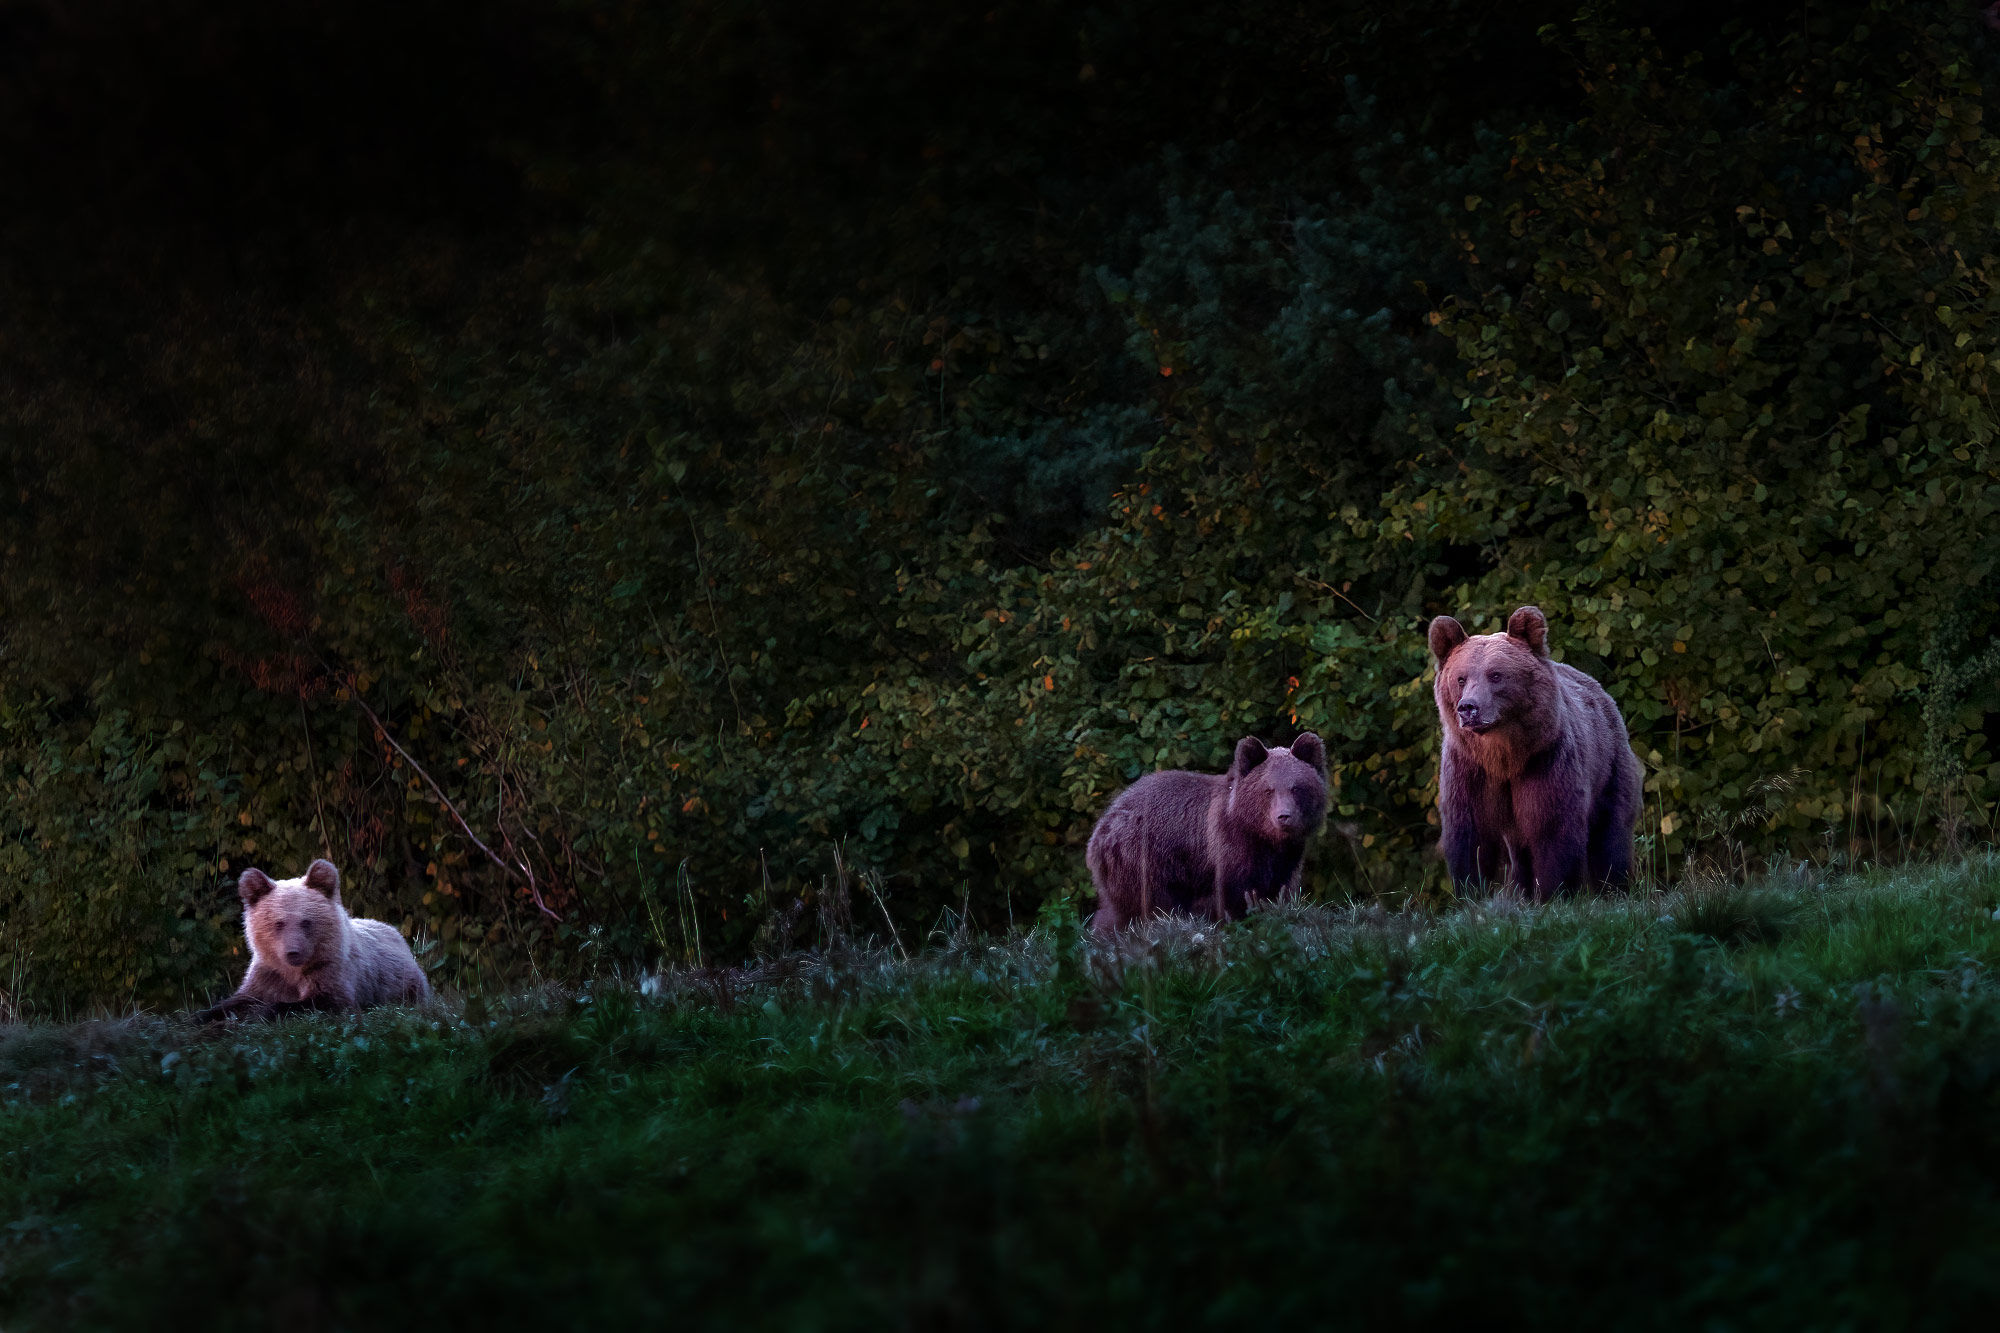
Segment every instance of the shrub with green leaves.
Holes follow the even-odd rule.
[[[522,204],[507,229],[364,243],[323,228],[292,260],[324,279],[307,291],[255,276],[122,315],[157,292],[158,254],[109,250],[90,265],[6,267],[6,471],[0,491],[0,778],[0,985],[22,1006],[184,1002],[229,984],[237,871],[339,861],[358,910],[397,922],[449,979],[581,974],[608,960],[732,957],[766,947],[842,858],[874,872],[898,929],[925,931],[949,908],[991,928],[1086,889],[1080,846],[1110,794],[1151,767],[1219,767],[1240,734],[1326,736],[1336,805],[1307,880],[1320,896],[1443,893],[1430,809],[1437,743],[1421,626],[1442,611],[1483,629],[1524,601],[1549,613],[1556,649],[1620,698],[1649,773],[1642,843],[1653,875],[1804,854],[1884,860],[1986,837],[1995,806],[1994,475],[1986,387],[1996,153],[1982,118],[1991,39],[1954,5],[1851,4],[1716,29],[1619,4],[1477,8],[1441,1],[1325,19],[1274,3],[1243,16],[1111,8],[1085,22],[1031,8],[777,30],[726,4],[684,23],[623,11],[559,12],[555,86],[589,88],[594,157],[558,116],[479,150]]]
[[[1503,226],[1507,238],[1485,256],[1506,270],[1491,290],[1440,311],[1464,367],[1464,422],[1449,436],[1427,434],[1375,531],[1482,549],[1491,567],[1450,589],[1468,607],[1534,600],[1560,625],[1571,658],[1611,679],[1649,766],[1649,819],[1669,853],[1689,849],[1702,812],[1746,805],[1761,778],[1797,774],[1753,834],[1778,849],[1826,828],[1841,846],[1878,856],[1932,819],[1985,829],[2000,782],[1991,740],[2000,458],[1988,388],[2000,265],[1991,240],[2000,212],[2000,143],[1987,131],[1969,56],[1907,14],[1886,7],[1832,41],[1791,40],[1727,72],[1717,60],[1675,62],[1620,33],[1585,27],[1579,51],[1590,105],[1574,125],[1524,131],[1506,190],[1465,204]]]
[[[1334,435],[1306,435],[1306,409],[1232,412],[1247,358],[1217,341],[1208,297],[1172,311],[1191,341],[1160,355],[1197,386],[1170,404],[1163,442],[1114,505],[1114,523],[1040,568],[998,570],[985,603],[945,602],[935,635],[957,628],[981,675],[951,692],[894,668],[848,708],[854,745],[888,755],[913,794],[942,769],[969,779],[962,803],[1013,812],[1000,863],[1074,883],[1074,850],[1109,791],[1152,765],[1219,762],[1236,731],[1312,726],[1334,742],[1336,831],[1318,862],[1322,885],[1366,892],[1433,883],[1435,736],[1421,626],[1446,610],[1491,629],[1517,604],[1538,602],[1553,621],[1557,653],[1603,678],[1623,705],[1649,772],[1644,832],[1654,874],[1715,856],[1795,855],[1815,844],[1870,860],[1974,836],[1991,821],[2000,775],[1988,746],[1995,696],[1993,510],[2000,488],[1986,384],[1998,159],[1966,55],[1924,14],[1893,6],[1798,39],[1741,42],[1728,58],[1670,60],[1642,36],[1587,19],[1569,36],[1587,104],[1574,120],[1522,129],[1486,192],[1459,195],[1449,227],[1476,276],[1431,316],[1457,350],[1458,413],[1383,411],[1408,431],[1372,456]],[[1172,232],[1199,276],[1205,247],[1247,261],[1257,246],[1221,244],[1219,221]]]

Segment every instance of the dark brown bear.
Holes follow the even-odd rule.
[[[1506,631],[1472,637],[1450,616],[1437,617],[1429,626],[1429,645],[1438,666],[1434,690],[1444,734],[1438,797],[1444,857],[1455,886],[1461,889],[1510,883],[1516,892],[1539,901],[1580,887],[1620,885],[1630,872],[1634,828],[1642,805],[1642,773],[1617,706],[1600,684],[1583,672],[1548,657],[1546,620],[1538,608],[1527,605],[1511,615]]]
[[[1306,732],[1287,747],[1269,748],[1253,736],[1241,739],[1228,772],[1217,776],[1187,771],[1162,771],[1145,776],[1115,799],[1094,828],[1085,856],[1099,897],[1092,928],[1108,936],[1130,922],[1167,911],[1188,912],[1214,919],[1241,917],[1254,899],[1289,897],[1298,891],[1306,842],[1322,823],[1327,805],[1325,748],[1317,736]]]

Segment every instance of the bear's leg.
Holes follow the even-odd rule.
[[[1546,828],[1527,850],[1535,902],[1546,902],[1558,894],[1574,891],[1588,881],[1588,826],[1582,821],[1564,821]]]
[[[1617,767],[1610,782],[1599,796],[1591,833],[1589,853],[1589,873],[1594,884],[1619,888],[1629,879],[1633,852],[1633,834],[1643,799],[1643,775],[1635,759]]]
[[[233,1017],[249,1020],[265,1021],[303,1012],[349,1009],[357,1008],[351,990],[346,992],[333,991],[321,992],[296,1000],[270,1000],[254,994],[239,992],[217,1005],[192,1015],[193,1022],[210,1023]]]
[[[1509,840],[1504,847],[1507,891],[1510,895],[1532,901],[1542,901],[1536,891],[1535,860],[1532,848],[1526,843]]]
[[[1480,855],[1482,850],[1477,824],[1468,817],[1445,815],[1441,849],[1454,889],[1485,889],[1498,865]]]
[[[1629,880],[1633,850],[1632,827],[1618,819],[1609,809],[1600,811],[1591,832],[1588,860],[1588,874],[1594,887],[1620,888]]]
[[[213,1006],[190,1015],[192,1022],[205,1024],[223,1021],[231,1017],[244,1016],[263,1016],[263,1012],[268,1010],[269,1002],[255,995],[240,991]]]
[[[282,1017],[297,1013],[351,1009],[357,1007],[350,998],[344,1004],[338,995],[330,993],[317,993],[304,999],[271,1002],[268,1006],[268,1017]]]
[[[1087,848],[1086,863],[1096,890],[1098,906],[1090,921],[1090,929],[1103,939],[1113,936],[1125,925],[1127,915],[1121,902],[1125,867],[1116,827],[1107,819],[1095,830]]]
[[[306,998],[306,1003],[319,1010],[356,1010],[363,1007],[356,980],[353,976],[346,976],[338,985],[316,990],[314,994]]]
[[[1477,825],[1468,820],[1465,824],[1452,828],[1442,842],[1441,847],[1454,890],[1461,894],[1498,892],[1504,888],[1514,857],[1503,839],[1479,834]]]

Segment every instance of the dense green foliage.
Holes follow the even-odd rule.
[[[868,21],[719,0],[672,9],[521,1],[469,31],[442,5],[396,11],[397,50],[378,56],[369,6],[145,8],[104,0],[44,22],[33,4],[6,11],[21,54],[0,81],[12,218],[0,259],[0,991],[35,1008],[197,1000],[240,969],[231,877],[332,855],[358,910],[397,921],[447,978],[582,975],[604,951],[635,963],[773,948],[842,845],[907,930],[952,907],[991,929],[1085,887],[1079,846],[1110,792],[1152,766],[1217,764],[1238,735],[1316,728],[1331,742],[1337,813],[1310,871],[1318,895],[1441,893],[1429,807],[1436,746],[1420,626],[1446,610],[1478,626],[1530,599],[1549,612],[1559,652],[1606,679],[1648,764],[1645,854],[1652,873],[1821,852],[1875,862],[1987,835],[1996,805],[1996,486],[1989,375],[2000,154],[1981,117],[1990,40],[1964,5],[1842,4],[1756,25],[1626,4],[1099,7],[876,7]],[[385,89],[349,115],[343,89]]]
[[[1234,1327],[1520,1323],[1632,1327],[1964,1327],[1992,1309],[2000,1228],[2000,1161],[1990,1129],[2000,1111],[2000,867],[1982,862],[1896,879],[1816,881],[1524,910],[1472,905],[1439,917],[1306,907],[1209,932],[1176,921],[1121,956],[1076,952],[1073,923],[1002,944],[958,943],[904,964],[839,950],[749,976],[672,979],[652,997],[602,982],[582,993],[214,1031],[152,1019],[0,1029],[0,1316],[18,1328],[498,1326],[607,1326],[648,1319],[698,1327]]]

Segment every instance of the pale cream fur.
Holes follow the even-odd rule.
[[[248,1012],[275,1014],[300,1009],[357,1009],[422,1000],[430,993],[426,978],[401,934],[382,920],[350,918],[340,900],[338,870],[329,862],[317,859],[302,877],[275,882],[258,869],[245,870],[239,880],[246,935],[253,959],[238,993],[197,1017],[207,1021]]]

